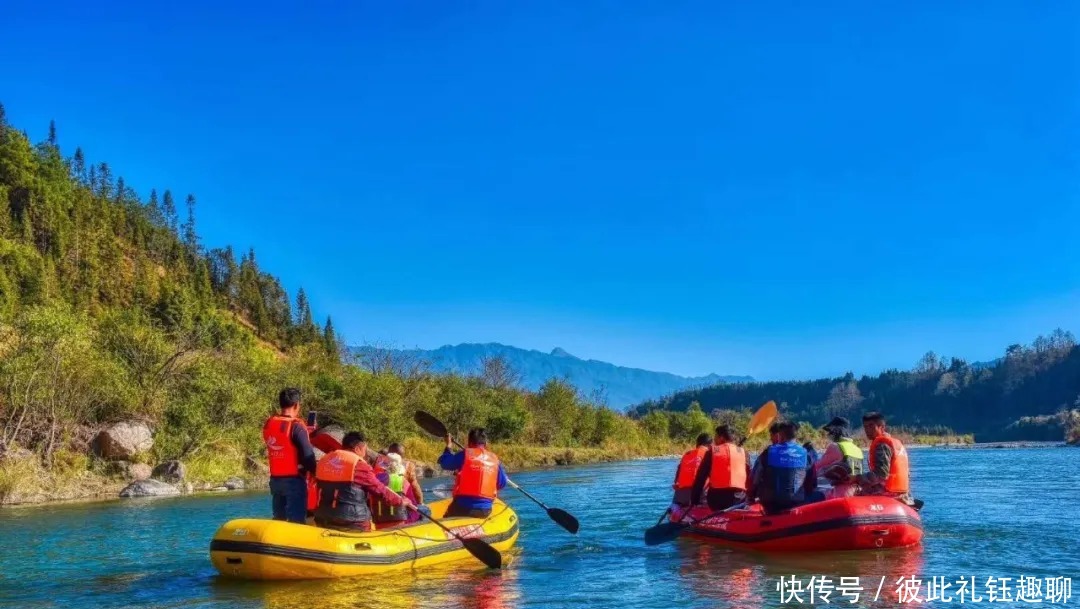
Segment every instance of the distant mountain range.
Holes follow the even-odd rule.
[[[603,395],[608,406],[621,410],[644,401],[659,398],[684,389],[725,383],[748,382],[754,380],[748,376],[725,376],[714,374],[698,377],[685,377],[665,372],[658,372],[615,365],[607,362],[581,359],[558,347],[548,353],[495,343],[479,344],[448,345],[432,350],[411,349],[403,350],[389,350],[372,347],[357,347],[352,350],[362,358],[376,357],[387,352],[405,359],[427,361],[432,371],[472,375],[481,372],[485,358],[501,357],[520,377],[520,386],[534,391],[553,377],[567,380],[586,396]]]

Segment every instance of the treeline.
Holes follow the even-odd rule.
[[[1000,359],[988,364],[971,364],[960,358],[946,358],[929,351],[911,371],[889,370],[875,376],[826,378],[806,381],[784,381],[718,385],[679,393],[639,405],[633,410],[634,416],[646,418],[655,410],[685,412],[695,403],[706,412],[753,407],[769,399],[776,400],[788,417],[822,424],[834,416],[844,416],[856,422],[864,411],[877,410],[887,413],[891,424],[919,433],[944,434],[952,432],[975,434],[980,441],[1013,440],[1059,440],[1076,428],[1080,413],[1071,409],[1080,408],[1080,350],[1072,333],[1059,329],[1047,336],[1039,336],[1029,345],[1011,344]]]
[[[438,375],[390,361],[362,366],[345,355],[330,318],[319,328],[302,289],[292,299],[277,278],[260,269],[253,249],[236,259],[233,248],[206,249],[196,231],[196,196],[174,197],[171,190],[152,190],[143,199],[106,163],[91,163],[79,147],[69,158],[62,154],[54,124],[44,142],[32,144],[26,134],[9,126],[0,105],[0,456],[32,450],[47,467],[94,468],[87,455],[90,437],[104,423],[127,419],[147,420],[156,431],[152,459],[184,458],[194,468],[241,464],[246,457],[262,458],[261,427],[281,386],[300,386],[308,407],[319,411],[322,419],[361,429],[383,442],[416,434],[412,412],[423,408],[445,418],[455,430],[484,425],[498,441],[559,446],[601,446],[612,442],[644,444],[654,441],[637,422],[583,399],[567,384],[553,379],[535,393],[516,389],[510,372],[498,361],[489,362],[483,374],[473,377]],[[185,219],[181,222],[177,201],[183,201]]]

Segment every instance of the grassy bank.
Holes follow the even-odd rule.
[[[19,505],[69,501],[116,498],[120,490],[130,482],[123,472],[112,465],[75,453],[63,453],[54,468],[45,468],[37,458],[6,459],[0,462],[0,505]],[[630,445],[613,443],[596,447],[554,447],[511,444],[492,446],[510,472],[538,468],[611,462],[675,454],[685,448],[675,444]],[[237,450],[221,450],[204,453],[186,463],[188,487],[181,485],[186,492],[208,491],[220,487],[224,480],[234,477],[243,479],[249,488],[263,488],[266,483],[265,475],[253,471],[242,452]],[[407,454],[423,468],[431,468],[437,476],[441,474],[436,462],[443,449],[441,442],[413,437],[404,441]]]

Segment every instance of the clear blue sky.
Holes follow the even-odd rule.
[[[585,2],[58,2],[7,0],[0,24],[0,96],[12,122],[40,140],[54,118],[66,153],[81,145],[92,161],[106,161],[144,196],[152,186],[197,194],[199,228],[207,245],[254,246],[263,267],[281,276],[291,292],[304,285],[319,315],[330,313],[348,341],[431,347],[447,343],[496,341],[680,373],[747,373],[766,379],[909,367],[925,350],[983,360],[1056,327],[1080,328],[1080,4],[1003,1],[969,3]]]

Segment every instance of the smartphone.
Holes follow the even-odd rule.
[[[315,427],[317,419],[317,411],[309,411],[307,419],[307,427]]]

